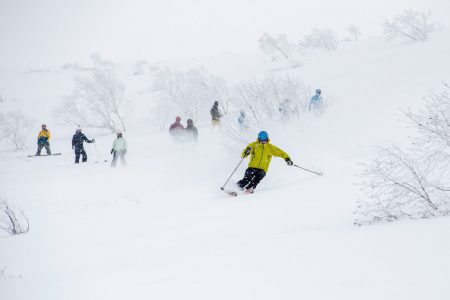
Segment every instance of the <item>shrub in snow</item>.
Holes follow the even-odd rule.
[[[210,121],[209,111],[214,101],[218,101],[224,115],[221,127],[233,138],[241,138],[243,133],[264,126],[267,121],[287,121],[292,118],[297,118],[302,114],[308,112],[310,89],[300,80],[292,76],[269,76],[260,80],[248,80],[230,86],[223,78],[215,76],[202,69],[182,72],[167,69],[160,71],[156,75],[152,90],[159,93],[159,105],[154,111],[160,130],[164,129],[179,115],[186,119],[191,118],[196,124],[200,121]],[[246,116],[243,120],[241,115]]]
[[[141,75],[145,74],[146,70],[146,69],[149,65],[147,61],[141,60],[140,60],[135,63],[134,68],[133,74],[136,75]]]
[[[356,41],[358,41],[361,36],[361,31],[359,27],[355,25],[351,24],[353,25],[349,25],[346,29],[346,31],[349,35],[351,40]]]
[[[215,76],[203,69],[192,69],[185,72],[180,72],[168,69],[163,69],[156,74],[152,89],[159,93],[160,104],[156,110],[160,118],[159,122],[161,129],[165,128],[165,124],[173,120],[178,114],[192,119],[195,123],[209,119],[209,111],[214,101],[218,101],[221,107],[223,112],[227,112],[229,101],[229,90],[226,82],[222,77]]]
[[[261,80],[249,80],[236,85],[233,89],[233,102],[237,107],[246,110],[250,123],[260,126],[266,120],[272,120],[280,117],[281,114],[286,117],[291,116],[297,116],[307,111],[308,103],[309,89],[298,78],[288,76],[269,76]]]
[[[260,50],[267,55],[270,55],[273,61],[279,60],[280,58],[289,61],[293,61],[294,57],[294,53],[296,49],[295,45],[288,41],[286,34],[280,34],[276,37],[271,35],[265,32],[258,40]]]
[[[333,30],[327,28],[321,29],[314,28],[311,34],[304,36],[302,40],[299,42],[298,46],[301,51],[311,49],[324,49],[329,51],[336,50],[338,46],[338,41],[337,36]]]
[[[0,279],[5,278],[13,279],[16,278],[22,278],[22,275],[20,274],[16,275],[11,273],[7,271],[7,267],[5,266],[1,268],[0,269]]]
[[[113,133],[117,131],[126,131],[126,121],[130,108],[130,103],[125,97],[125,85],[115,76],[112,66],[106,65],[98,65],[91,73],[89,77],[77,77],[75,80],[75,89],[72,95],[65,98],[54,114],[62,123],[75,126],[80,124],[84,127],[95,128],[107,130]]]
[[[388,221],[393,221],[402,217],[419,218],[423,218],[440,215],[445,215],[449,212],[448,197],[447,193],[434,186],[434,179],[426,172],[432,172],[434,163],[427,161],[419,161],[419,157],[395,147],[380,149],[376,158],[370,163],[365,165],[366,169],[360,174],[363,180],[360,184],[365,193],[365,200],[359,201],[356,212],[359,216],[355,221],[356,224],[370,223],[383,220]]]
[[[25,233],[29,231],[29,222],[23,211],[17,211],[14,207],[9,204],[7,200],[3,196],[0,200],[0,228],[7,232],[11,235],[15,235]]]
[[[397,15],[393,20],[386,20],[384,23],[384,35],[390,40],[397,38],[401,38],[412,41],[426,41],[431,33],[435,32],[439,29],[440,25],[432,20],[431,13],[427,14],[409,9],[410,10],[405,10]]]
[[[299,118],[300,115],[308,111],[308,105],[310,90],[302,81],[295,77],[288,76],[269,76],[260,80],[248,80],[237,84],[232,87],[231,108],[229,114],[225,116],[224,129],[230,137],[236,140],[246,139],[245,134],[253,131],[257,131],[271,121],[279,121],[284,122],[288,121],[292,118]],[[242,112],[245,117],[245,120],[238,121]]]
[[[411,146],[407,151],[394,146],[380,149],[376,158],[371,162],[364,165],[364,171],[360,175],[361,181],[358,183],[365,195],[365,200],[359,201],[355,212],[358,216],[354,223],[360,225],[380,221],[392,221],[403,217],[414,218],[424,218],[449,214],[450,210],[450,91],[448,86],[444,91],[430,94],[426,99],[424,108],[416,112],[409,111],[405,113],[406,121],[416,129],[417,135],[413,138]]]
[[[15,110],[7,113],[0,113],[0,137],[8,141],[13,145],[14,145],[16,150],[23,149],[27,138],[31,130],[32,124],[33,126],[33,121],[25,116],[20,110]]]
[[[76,62],[74,63],[66,63],[61,66],[61,69],[65,70],[69,70],[82,71],[87,69],[88,68],[84,68],[80,63]]]
[[[93,65],[93,68],[102,70],[103,69],[113,69],[114,67],[114,63],[103,58],[100,54],[101,53],[92,53],[89,57]]]

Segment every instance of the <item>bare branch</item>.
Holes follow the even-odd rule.
[[[407,123],[419,133],[412,140],[412,147],[408,150],[402,150],[395,146],[380,148],[376,157],[371,163],[365,164],[358,183],[366,201],[359,201],[355,212],[359,217],[355,220],[356,224],[369,224],[378,221],[391,221],[402,217],[415,218],[424,218],[441,215],[448,215],[450,211],[450,102],[448,86],[445,91],[437,92],[432,92],[425,99],[424,107],[416,112],[409,110],[405,112],[405,118]]]
[[[0,200],[0,229],[3,229],[11,235],[16,235],[25,233],[29,231],[29,221],[22,210],[18,214],[16,209],[11,206],[3,196]]]

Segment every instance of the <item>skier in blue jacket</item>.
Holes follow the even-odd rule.
[[[311,97],[309,104],[308,110],[318,110],[320,107],[322,102],[321,91],[320,89],[316,89],[315,91],[315,95]]]

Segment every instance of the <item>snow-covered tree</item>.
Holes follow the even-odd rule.
[[[265,32],[259,39],[259,47],[266,55],[270,55],[273,61],[277,60],[281,58],[290,61],[293,59],[293,53],[296,49],[295,45],[288,41],[286,34],[280,34],[277,36],[273,36]]]
[[[280,113],[298,116],[302,113],[307,111],[309,89],[297,78],[290,76],[269,76],[261,80],[249,80],[236,85],[233,89],[233,103],[238,107],[246,111],[251,124],[259,125],[263,125],[265,120],[269,120],[278,118]]]
[[[246,80],[236,84],[231,87],[231,108],[229,113],[224,117],[224,121],[222,127],[229,138],[243,142],[251,137],[247,135],[256,132],[271,122],[287,122],[292,119],[299,118],[302,114],[307,112],[308,102],[310,90],[299,78],[289,75],[283,76],[276,76],[272,75],[261,79]],[[239,119],[242,113],[245,117],[245,127],[240,124]]]
[[[140,75],[145,74],[146,70],[146,69],[149,65],[150,64],[146,61],[144,60],[140,60],[135,63],[134,68],[133,74],[136,75]]]
[[[107,130],[111,132],[115,132],[119,130],[126,131],[126,120],[130,110],[130,103],[125,97],[125,85],[117,78],[111,65],[107,64],[102,64],[97,61],[95,69],[91,73],[89,77],[75,77],[75,89],[72,95],[65,98],[54,114],[62,123],[70,125],[81,125],[85,127]]]
[[[359,185],[364,193],[364,200],[359,201],[356,211],[357,217],[354,223],[359,224],[371,223],[377,221],[392,221],[403,217],[416,218],[423,218],[449,214],[450,209],[450,90],[448,87],[439,93],[433,92],[427,97],[423,108],[417,112],[407,111],[405,115],[407,124],[413,125],[417,133],[412,139],[412,145],[407,149],[402,149],[396,146],[380,148],[376,157],[372,162],[364,165],[364,170],[361,175]]]
[[[354,222],[358,224],[371,223],[377,221],[393,221],[402,217],[421,218],[446,214],[450,211],[448,194],[434,186],[434,176],[429,176],[433,171],[435,166],[435,162],[428,160],[420,160],[419,156],[393,146],[380,149],[376,158],[370,163],[365,165],[365,169],[360,175],[363,179],[360,183],[365,196],[364,200],[360,200],[356,211],[359,217]]]
[[[349,35],[352,41],[358,41],[361,36],[361,31],[359,27],[353,24],[346,27],[346,31]]]
[[[171,119],[178,115],[193,119],[195,123],[209,118],[209,110],[215,101],[218,101],[224,113],[228,110],[229,100],[229,90],[226,81],[222,78],[211,74],[203,69],[192,69],[185,72],[180,72],[169,69],[165,69],[160,71],[156,74],[152,89],[159,93],[160,101],[159,107],[157,108],[158,114],[166,116]],[[168,120],[160,120],[160,127],[164,128],[161,124],[166,124]]]
[[[301,51],[311,49],[324,49],[329,51],[336,50],[338,46],[338,39],[336,33],[332,29],[326,28],[322,29],[314,28],[311,34],[305,35],[302,40],[299,40],[298,47]]]
[[[99,70],[113,69],[114,67],[114,63],[108,60],[104,59],[101,55],[102,54],[95,52],[97,53],[92,53],[89,57],[93,65],[93,68]]]
[[[10,142],[15,148],[17,150],[23,149],[25,145],[26,140],[30,133],[33,121],[27,117],[19,110],[15,110],[5,113],[0,113],[0,137]]]
[[[409,110],[405,113],[407,122],[415,128],[419,135],[414,140],[414,145],[417,145],[418,149],[433,156],[434,157],[439,156],[450,162],[450,89],[447,84],[445,89],[439,92],[431,92],[425,99],[425,103],[422,109],[421,109],[416,112]]]
[[[432,18],[431,13],[424,13],[409,9],[410,10],[405,10],[400,13],[392,20],[386,20],[384,23],[384,33],[387,39],[391,40],[393,39],[400,38],[412,41],[426,41],[430,35],[432,33],[438,30],[440,26],[437,22],[433,21]]]

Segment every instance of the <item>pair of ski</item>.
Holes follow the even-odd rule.
[[[231,196],[234,196],[235,197],[239,195],[236,191],[228,190],[223,187],[220,189],[227,194]],[[252,194],[254,192],[253,189],[245,189],[244,192],[244,194]]]

